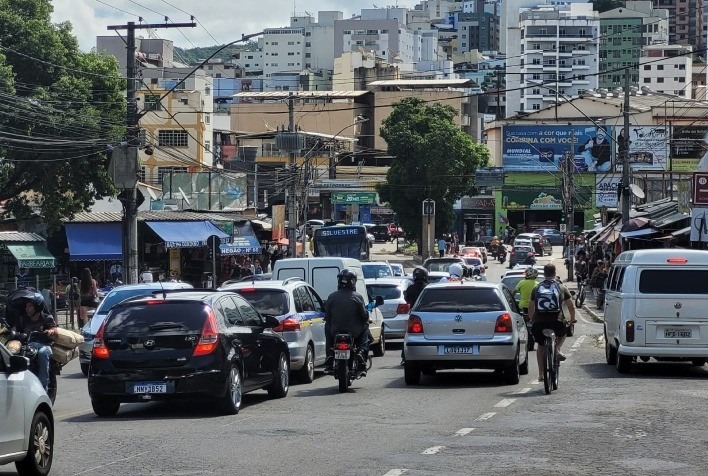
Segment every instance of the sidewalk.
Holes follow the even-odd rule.
[[[594,296],[588,296],[590,300],[587,299],[582,307],[583,311],[587,313],[591,318],[598,322],[604,322],[604,310],[598,309],[595,304],[595,300]]]

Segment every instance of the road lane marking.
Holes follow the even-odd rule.
[[[529,392],[533,388],[525,387],[527,388],[522,388],[515,393],[519,394],[524,394]]]
[[[464,436],[470,433],[475,429],[473,428],[462,428],[455,433],[456,436]]]
[[[408,469],[392,469],[383,476],[400,476],[408,472]]]
[[[529,382],[528,383],[528,384],[535,385],[542,383],[541,382],[541,381],[536,379],[534,380],[533,380]]]
[[[585,340],[587,336],[588,335],[583,335],[579,337],[578,337],[572,346],[571,349],[577,349]]]
[[[65,419],[73,416],[85,414],[87,415],[94,412],[92,408],[87,408],[89,409],[85,409],[72,412],[68,413],[62,413],[54,416],[56,421],[61,421]]]
[[[477,419],[476,417],[475,421],[484,421],[489,419],[496,415],[496,412],[490,412],[480,415]]]
[[[515,399],[504,399],[493,406],[497,408],[502,408],[507,407],[513,403],[514,403]]]
[[[426,455],[432,455],[436,454],[446,447],[444,446],[433,446],[421,452],[421,454]]]

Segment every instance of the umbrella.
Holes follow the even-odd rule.
[[[635,231],[640,229],[648,225],[650,221],[648,218],[642,217],[635,217],[637,218],[632,218],[625,222],[622,227],[620,231],[625,232]]]

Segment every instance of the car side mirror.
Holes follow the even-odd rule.
[[[23,356],[14,355],[10,357],[9,367],[10,373],[17,373],[22,372],[28,370],[29,366],[29,359]]]
[[[378,308],[378,306],[382,306],[384,304],[384,300],[382,296],[376,296],[375,299],[375,304]]]
[[[264,327],[268,328],[272,328],[276,327],[280,325],[280,322],[275,316],[271,315],[264,315]]]

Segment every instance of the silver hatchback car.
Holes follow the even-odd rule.
[[[383,315],[385,338],[404,338],[406,331],[410,306],[404,298],[404,294],[407,288],[412,284],[411,280],[404,278],[383,278],[379,279],[366,279],[365,281],[368,294],[374,297],[380,296],[384,299],[384,304],[378,307]]]
[[[431,284],[425,288],[411,311],[404,340],[405,364],[404,369],[406,385],[418,385],[422,371],[428,372],[440,369],[488,369],[503,370],[507,384],[518,384],[521,375],[528,374],[527,329],[511,292],[503,285],[498,283],[462,282]]]

